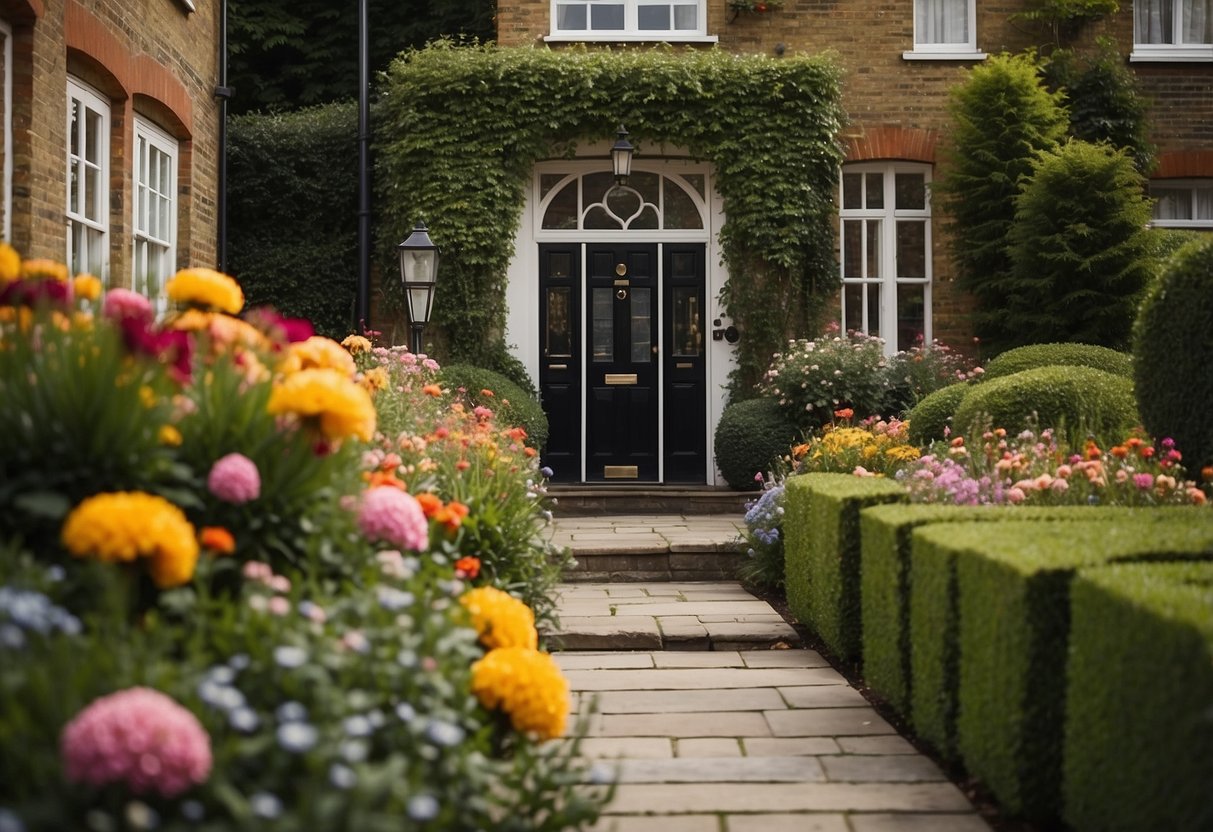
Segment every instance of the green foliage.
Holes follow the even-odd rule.
[[[858,419],[881,414],[890,389],[882,339],[856,332],[844,336],[825,337],[815,340],[801,339],[789,342],[782,351],[774,355],[758,389],[763,394],[777,400],[789,420],[803,431],[814,430],[833,420],[835,410],[848,407]]]
[[[1088,367],[1049,366],[1020,372],[972,387],[956,409],[953,419],[953,431],[967,436],[974,433],[973,427],[988,423],[1013,433],[1029,425],[1035,413],[1035,424],[1051,426],[1071,446],[1080,447],[1086,435],[1092,435],[1103,445],[1110,446],[1124,437],[1138,422],[1137,407],[1131,380]]]
[[[731,404],[723,411],[715,433],[715,447],[716,463],[729,487],[740,490],[753,490],[761,487],[761,481],[755,478],[769,471],[776,460],[788,452],[797,435],[797,428],[787,418],[776,400],[771,398],[758,398]]]
[[[1079,571],[1071,586],[1071,621],[1063,776],[1065,819],[1072,828],[1113,830],[1209,828],[1213,823],[1213,799],[1206,776],[1213,765],[1213,727],[1206,712],[1213,688],[1213,563],[1123,565]]]
[[[233,113],[311,105],[358,97],[359,76],[358,3],[336,4],[322,0],[232,0],[228,4],[230,77],[237,89],[230,105]],[[493,0],[446,0],[440,4],[418,0],[366,0],[369,26],[369,61],[371,73],[381,72],[402,49],[421,46],[438,37],[468,36],[487,40],[495,36]]]
[[[1189,470],[1196,471],[1213,462],[1213,422],[1208,413],[1213,397],[1213,329],[1208,325],[1213,315],[1213,240],[1204,238],[1181,249],[1166,265],[1161,276],[1151,287],[1141,309],[1134,332],[1135,375],[1142,419],[1147,430],[1156,436],[1171,437],[1184,455]]]
[[[1016,216],[1009,230],[1008,247],[1013,269],[1000,286],[1005,293],[1000,310],[1005,331],[999,342],[1005,346],[1065,340],[1119,348],[1127,345],[1136,307],[1152,271],[1151,245],[1145,228],[1151,216],[1142,178],[1124,152],[1080,141],[1070,141],[1053,151],[1042,153],[1034,163],[1032,175],[1016,200]]]
[[[1050,55],[1043,68],[1050,88],[1063,90],[1068,104],[1071,135],[1075,138],[1094,143],[1106,142],[1115,148],[1127,150],[1140,172],[1148,173],[1153,166],[1154,150],[1149,140],[1147,116],[1149,103],[1140,92],[1137,77],[1126,65],[1114,41],[1100,37],[1095,54],[1081,58],[1072,50],[1060,50]]]
[[[467,365],[449,364],[442,367],[439,376],[443,384],[449,386],[461,395],[472,407],[482,406],[494,411],[496,423],[502,427],[522,427],[527,433],[526,444],[540,450],[545,446],[548,434],[547,418],[538,402],[521,388],[503,375],[483,368]]]
[[[1130,354],[1095,345],[1076,343],[1039,343],[1016,348],[1000,354],[986,364],[982,380],[986,381],[1011,375],[1025,370],[1057,365],[1089,367],[1126,378],[1133,378],[1133,362]]]
[[[861,478],[846,474],[813,473],[789,478],[786,483],[785,512],[787,598],[792,614],[812,628],[841,662],[859,661],[861,644],[860,593],[860,511],[868,506],[906,501],[905,490],[897,484],[881,478]]]
[[[611,137],[622,120],[640,150],[665,142],[715,164],[714,184],[730,208],[719,238],[731,277],[722,297],[726,313],[745,334],[738,346],[739,373],[733,380],[733,392],[749,389],[788,334],[806,330],[838,282],[833,253],[834,194],[841,151],[836,138],[842,120],[839,71],[829,60],[813,57],[732,56],[720,51],[626,50],[457,48],[446,42],[404,55],[389,69],[376,115],[381,240],[399,240],[417,219],[424,217],[443,252],[443,288],[437,295],[434,320],[445,328],[453,358],[461,361],[504,332],[506,271],[535,161],[569,153],[573,142]]]
[[[908,438],[912,443],[921,445],[945,438],[945,429],[950,427],[955,411],[969,391],[970,387],[967,383],[959,383],[945,387],[926,396],[907,413],[908,429]]]
[[[1130,521],[1068,523],[1062,535],[1049,525],[1014,522],[948,526],[949,548],[957,554],[959,636],[958,743],[967,769],[985,783],[1011,814],[1047,821],[1060,816],[1062,762],[1059,738],[1063,735],[1070,612],[1069,585],[1075,570],[1086,566],[1147,558],[1171,560],[1213,556],[1213,529],[1203,509],[1191,510],[1154,510]]]
[[[357,115],[354,105],[340,104],[275,115],[252,115],[231,119],[229,137],[229,272],[241,282],[249,306],[272,305],[283,315],[309,319],[318,332],[340,339],[352,331],[357,277]]]
[[[1087,22],[1094,21],[1119,10],[1118,0],[1029,0],[1025,10],[1011,14],[1010,19],[1040,23],[1048,28],[1052,34],[1054,44],[1059,45],[1072,39]]]
[[[950,221],[952,252],[961,286],[973,294],[978,304],[975,330],[986,346],[998,350],[1017,334],[1003,322],[1003,306],[1010,294],[1004,285],[1012,267],[1005,243],[1015,217],[1015,201],[1023,181],[1031,175],[1035,153],[1055,147],[1065,134],[1067,118],[1060,96],[1045,90],[1032,55],[996,55],[967,73],[965,82],[951,90],[949,106],[953,118],[947,168],[933,186]]]

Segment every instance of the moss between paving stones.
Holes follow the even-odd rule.
[[[1064,757],[1065,820],[1074,828],[1130,831],[1146,829],[1213,830],[1213,714],[1209,711],[1213,698],[1213,562],[1162,564],[1130,564],[1079,571],[1071,586],[1071,619]]]
[[[907,494],[902,486],[884,479],[862,478],[847,474],[820,473],[793,477],[787,480],[785,496],[785,555],[786,591],[790,610],[802,622],[811,627],[841,662],[858,659],[861,642],[860,598],[860,550],[859,517],[861,509],[876,504],[907,501]]]
[[[959,759],[956,737],[956,718],[958,710],[958,607],[956,573],[958,550],[951,545],[950,528],[928,527],[912,531],[909,552],[909,708],[914,734],[934,747],[941,759],[954,763]],[[1091,516],[1107,521],[1122,517],[1127,521],[1148,524],[1166,522],[1169,517],[1178,517],[1189,510],[1180,508],[1144,509],[1108,507],[1086,507]],[[896,557],[886,549],[884,562],[892,561]],[[989,514],[988,520],[1004,520],[996,514]],[[1031,519],[1029,515],[1017,515],[1020,520]],[[1033,509],[1033,511],[1050,512],[1054,509]]]
[[[1049,822],[1061,817],[1061,745],[1065,708],[1065,674],[1069,627],[1069,584],[1079,568],[1129,560],[1213,557],[1213,523],[1206,509],[1186,512],[1158,510],[1154,522],[1131,521],[1077,522],[1067,524],[1063,536],[1055,528],[1037,523],[1013,521],[928,527],[915,533],[960,554],[956,562],[959,638],[959,669],[957,743],[967,769],[982,780],[1009,813]]]
[[[863,676],[866,684],[899,713],[908,717],[911,706],[910,579],[911,534],[915,528],[933,523],[1006,520],[1087,520],[1123,517],[1134,509],[1099,506],[1032,507],[990,506],[914,505],[896,504],[868,507],[860,513],[861,559],[860,581]],[[938,735],[952,733],[947,729],[928,739],[943,749],[946,744]],[[940,702],[940,694],[934,694],[931,702]],[[937,716],[931,718],[932,725],[940,722]]]

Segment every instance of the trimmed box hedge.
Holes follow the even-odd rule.
[[[863,674],[866,684],[900,714],[909,716],[911,705],[910,577],[911,535],[914,529],[931,523],[1006,520],[1086,520],[1122,517],[1133,509],[1102,506],[1071,506],[1049,507],[922,505],[893,504],[865,508],[860,515],[861,555],[861,619]]]
[[[790,610],[802,622],[812,628],[840,661],[852,661],[858,658],[861,643],[860,594],[860,550],[859,517],[861,509],[877,504],[906,501],[908,497],[902,485],[880,478],[864,478],[846,474],[813,473],[792,477],[786,481],[784,526],[785,544],[786,593]]]
[[[1213,830],[1213,611],[1213,562],[1160,564],[1130,564],[1079,571],[1071,586],[1071,618],[1063,776],[1065,819],[1076,830]]]
[[[947,540],[934,540],[961,554],[956,561],[959,625],[959,669],[957,743],[966,768],[984,782],[1009,813],[1049,821],[1061,816],[1061,748],[1066,700],[1065,679],[1069,624],[1069,584],[1078,568],[1129,560],[1213,557],[1213,523],[1206,509],[1193,512],[1156,510],[1130,521],[1066,523],[1064,536],[1053,526],[1013,521],[929,527],[917,533],[924,538],[934,532]]]

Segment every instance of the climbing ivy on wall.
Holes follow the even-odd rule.
[[[533,166],[538,160],[571,155],[577,142],[612,139],[620,122],[627,126],[632,142],[646,149],[665,143],[714,164],[715,184],[724,201],[726,221],[719,234],[730,277],[721,299],[726,312],[743,333],[731,392],[745,398],[786,336],[805,333],[837,286],[833,197],[843,153],[837,139],[842,120],[839,70],[828,57],[733,56],[718,50],[633,49],[623,50],[469,47],[440,42],[398,58],[386,74],[374,115],[380,239],[387,243],[403,239],[414,222],[424,218],[444,255],[433,320],[444,328],[452,357],[479,356],[487,344],[500,343],[504,333],[506,274]],[[385,274],[396,256],[384,247]]]

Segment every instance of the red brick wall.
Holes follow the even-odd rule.
[[[218,107],[211,95],[218,79],[218,3],[207,0],[195,4],[198,11],[189,15],[179,0],[0,0],[0,17],[14,28],[14,136],[11,151],[14,161],[13,244],[28,255],[64,259],[66,243],[64,204],[65,182],[66,85],[69,74],[97,89],[111,102],[110,171],[110,277],[117,286],[130,281],[133,128],[136,114],[153,122],[178,140],[178,265],[213,265],[216,258],[216,216]]]

